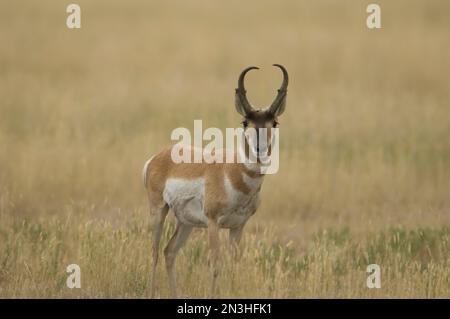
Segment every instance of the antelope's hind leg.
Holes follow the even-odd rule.
[[[165,203],[158,206],[154,205],[150,205],[150,209],[154,219],[153,232],[152,255],[153,260],[152,263],[151,289],[151,298],[154,298],[156,289],[156,274],[157,266],[159,255],[159,247],[163,230],[165,220],[168,213],[168,207]]]
[[[175,261],[177,254],[188,238],[193,228],[193,227],[188,225],[182,224],[178,220],[175,232],[168,243],[164,250],[166,267],[169,283],[170,294],[172,298],[177,298],[176,285]]]
[[[198,224],[201,217],[202,207],[202,203],[195,197],[185,199],[181,199],[172,203],[171,207],[177,219],[177,223],[175,232],[164,250],[166,265],[166,269],[168,274],[170,293],[174,299],[176,296],[176,285],[175,262],[176,257],[179,251],[185,243],[193,229],[194,225]]]

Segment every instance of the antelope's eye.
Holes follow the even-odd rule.
[[[274,121],[273,124],[273,128],[274,128],[278,127],[279,123],[276,121]]]
[[[246,128],[248,127],[248,123],[245,119],[242,123],[243,127]]]

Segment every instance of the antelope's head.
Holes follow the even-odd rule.
[[[239,77],[235,97],[235,105],[236,109],[244,118],[242,122],[244,130],[246,144],[250,150],[245,149],[258,157],[258,162],[261,157],[270,156],[275,135],[276,130],[273,129],[279,126],[278,117],[285,111],[288,80],[288,75],[287,71],[282,65],[274,64],[276,67],[280,68],[283,73],[283,81],[275,99],[269,107],[265,108],[254,108],[249,102],[246,96],[246,90],[244,84],[245,75],[250,70],[259,68],[254,66],[248,67],[242,71]]]

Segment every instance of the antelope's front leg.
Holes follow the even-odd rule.
[[[234,258],[236,260],[238,259],[240,250],[239,249],[239,245],[242,235],[242,234],[245,224],[242,225],[235,228],[231,228],[229,231],[229,242],[231,251]]]
[[[211,290],[211,297],[214,297],[216,292],[216,281],[219,274],[218,263],[219,254],[220,250],[219,233],[219,227],[217,223],[217,220],[213,219],[208,219],[208,235],[210,252],[211,262],[212,277]]]

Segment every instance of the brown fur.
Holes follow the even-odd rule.
[[[162,200],[162,196],[165,186],[165,182],[170,178],[177,178],[189,180],[197,179],[201,177],[205,179],[205,214],[209,217],[215,217],[220,211],[227,201],[224,184],[225,176],[229,178],[233,188],[245,194],[258,190],[252,190],[245,182],[242,175],[244,174],[252,178],[261,177],[263,176],[258,172],[250,170],[242,163],[238,163],[235,154],[235,163],[173,163],[171,156],[172,147],[168,147],[158,154],[154,156],[145,173],[147,183],[146,187],[148,192],[149,198]],[[193,153],[198,150],[191,149]]]
[[[259,194],[263,177],[259,170],[259,157],[255,166],[255,170],[250,170],[244,163],[238,163],[236,154],[234,157],[234,163],[193,163],[194,153],[203,151],[190,148],[191,163],[175,163],[172,159],[171,153],[173,147],[169,147],[153,157],[151,161],[146,167],[144,180],[149,199],[151,212],[156,215],[153,246],[152,284],[152,296],[154,295],[156,284],[156,269],[158,258],[158,251],[164,222],[167,215],[169,204],[164,201],[164,192],[167,180],[171,178],[190,180],[204,178],[203,212],[207,219],[208,237],[212,260],[211,264],[213,272],[211,293],[215,294],[216,279],[218,275],[219,237],[218,233],[220,224],[230,228],[229,236],[232,247],[237,247],[245,224],[248,218],[254,214],[259,204]],[[280,65],[274,64],[283,71],[283,83],[278,92],[277,97],[270,107],[264,110],[255,110],[248,102],[245,95],[244,78],[247,71],[258,68],[254,67],[246,68],[240,75],[236,92],[235,106],[237,111],[244,116],[244,130],[250,127],[256,129],[256,142],[252,135],[253,144],[260,140],[259,128],[268,128],[266,144],[255,144],[253,149],[263,147],[262,152],[268,151],[270,157],[271,153],[272,128],[277,126],[277,117],[283,113],[285,106],[285,101],[288,78],[287,71]],[[178,220],[175,232],[164,250],[170,290],[172,297],[176,296],[174,261],[177,253],[187,239],[194,226],[189,223]],[[199,208],[196,202],[188,199],[181,210],[188,213],[192,211],[197,212]],[[228,208],[229,202],[225,181],[230,181],[231,186],[239,197],[232,196],[234,203]],[[261,178],[260,182],[246,184],[244,175],[254,179]],[[235,218],[237,222],[226,224],[218,221],[225,219]],[[249,158],[249,146],[245,138],[245,156]],[[224,150],[219,150],[221,156],[224,161],[226,157]]]

